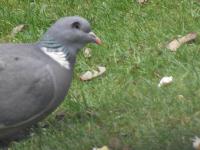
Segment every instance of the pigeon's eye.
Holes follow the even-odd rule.
[[[80,23],[79,22],[75,22],[73,23],[72,24],[72,28],[79,29],[80,29]]]

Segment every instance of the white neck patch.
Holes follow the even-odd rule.
[[[70,65],[69,61],[66,60],[66,58],[65,53],[60,50],[61,51],[56,52],[52,51],[47,51],[50,49],[46,47],[41,47],[41,49],[43,52],[49,56],[58,63],[62,66],[69,70],[70,70]]]

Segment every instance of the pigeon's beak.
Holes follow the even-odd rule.
[[[91,38],[93,38],[95,43],[99,45],[102,43],[99,37],[96,36],[95,33],[91,32],[89,32],[89,35],[93,37]]]

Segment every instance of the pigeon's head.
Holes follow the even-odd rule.
[[[83,48],[86,44],[91,43],[101,44],[101,40],[91,31],[91,27],[88,21],[85,19],[81,17],[75,16],[71,16],[73,17],[65,17],[61,18],[52,25],[49,29],[45,35],[45,37],[49,38],[53,38],[58,44],[61,44],[69,48],[76,49],[78,50],[79,49]]]

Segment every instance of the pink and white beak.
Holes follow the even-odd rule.
[[[102,43],[99,37],[96,36],[95,33],[91,32],[89,32],[89,36],[90,34],[94,39],[95,43],[99,45]]]

